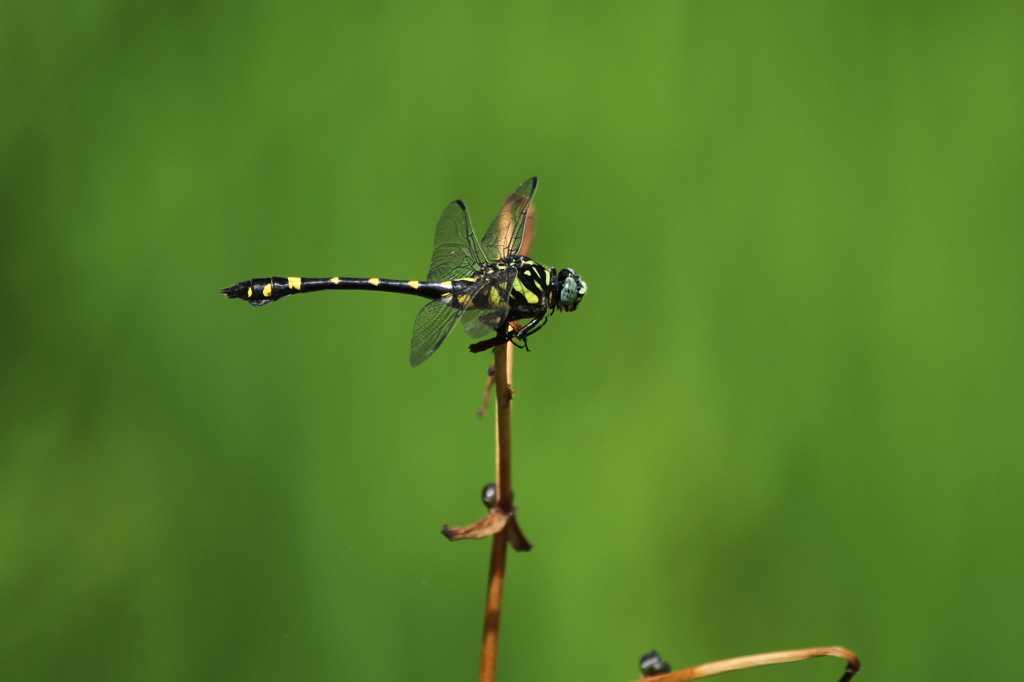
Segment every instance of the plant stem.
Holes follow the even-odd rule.
[[[497,406],[496,411],[496,473],[497,495],[496,507],[507,512],[511,512],[511,399],[510,372],[512,357],[510,344],[502,344],[495,349],[494,374]],[[506,536],[508,531],[504,528],[493,536],[485,615],[479,682],[495,682],[496,674],[499,627],[507,549]]]
[[[512,512],[511,471],[511,369],[512,359],[511,344],[507,343],[496,348],[495,357],[496,415],[497,428],[496,469],[497,499],[496,506],[506,512]]]
[[[841,658],[847,661],[847,668],[840,682],[848,682],[860,671],[860,662],[856,655],[851,651],[842,647],[819,647],[806,649],[783,651],[740,657],[707,663],[686,669],[643,678],[637,682],[687,682],[734,671],[769,665],[798,662],[822,656],[831,656]]]
[[[499,626],[505,565],[507,553],[506,530],[503,529],[492,537],[492,544],[488,590],[487,595],[480,673],[479,678],[480,682],[494,682],[496,678]]]

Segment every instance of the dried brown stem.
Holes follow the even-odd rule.
[[[512,393],[510,382],[512,355],[512,345],[507,343],[496,347],[494,365],[495,369],[496,409],[497,446],[496,451],[496,473],[497,499],[494,507],[511,513],[512,509],[511,476],[511,403]]]
[[[533,545],[527,540],[520,527],[514,515],[509,518],[510,519],[505,527],[508,543],[518,552],[530,551]]]
[[[532,546],[523,533],[514,515],[495,508],[487,516],[467,526],[451,527],[445,524],[441,532],[448,539],[452,541],[476,539],[483,539],[492,536],[505,529],[508,543],[518,552],[530,551]]]
[[[804,649],[783,651],[740,657],[707,663],[681,670],[642,678],[639,682],[687,682],[726,673],[755,667],[802,661],[823,656],[832,656],[844,659],[848,663],[845,673],[839,682],[848,682],[860,671],[860,662],[856,655],[851,651],[842,647],[820,647]]]
[[[494,536],[492,545],[488,587],[485,614],[484,633],[482,645],[481,662],[479,678],[480,682],[495,682],[497,661],[499,628],[502,593],[507,552],[506,533],[504,529]]]
[[[491,365],[488,372],[488,376],[483,393],[481,409],[477,413],[477,418],[482,419],[486,414],[489,406],[491,390],[492,390],[494,383],[494,369]]]
[[[511,390],[510,386],[511,344],[505,343],[495,349],[494,374],[497,404],[496,411],[497,434],[496,463],[496,475],[497,498],[494,509],[507,515],[512,513],[511,496]],[[501,602],[507,553],[506,536],[507,530],[503,527],[493,538],[486,605],[479,682],[494,682],[496,673]]]
[[[495,507],[489,514],[482,519],[470,525],[458,527],[451,527],[445,524],[440,532],[451,541],[470,539],[481,539],[492,536],[503,530],[511,517],[509,514]]]

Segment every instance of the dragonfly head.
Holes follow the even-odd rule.
[[[558,301],[556,306],[559,310],[568,311],[575,311],[587,290],[586,284],[571,268],[565,268],[558,273],[559,291]]]

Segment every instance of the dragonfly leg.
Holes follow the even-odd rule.
[[[550,316],[546,313],[533,319],[513,335],[513,343],[517,340],[522,342],[523,346],[515,345],[528,351],[527,337],[539,331],[546,323]]]
[[[498,331],[493,338],[469,345],[470,350],[475,353],[492,348],[503,343],[512,342],[516,347],[529,351],[526,339],[545,325],[550,314],[544,314],[533,319],[525,325],[521,325],[516,321],[510,321],[512,330]]]

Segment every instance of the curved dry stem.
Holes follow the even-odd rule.
[[[490,398],[490,394],[494,384],[494,368],[492,366],[488,368],[488,376],[483,393],[481,409],[477,411],[477,418],[482,419],[486,414],[489,406]]]
[[[492,536],[503,530],[511,517],[508,513],[495,507],[487,516],[474,523],[466,526],[452,528],[446,524],[442,528],[442,534],[451,541],[470,539],[481,539]]]
[[[847,667],[845,673],[839,682],[849,682],[860,670],[859,658],[851,651],[842,647],[819,647],[805,649],[782,651],[727,659],[703,664],[682,670],[641,678],[641,682],[687,682],[730,672],[756,667],[786,663],[798,662],[822,656],[831,656],[841,658],[847,661]]]
[[[508,542],[517,552],[523,552],[530,551],[533,546],[527,539],[523,533],[514,515],[510,517],[505,529]]]

